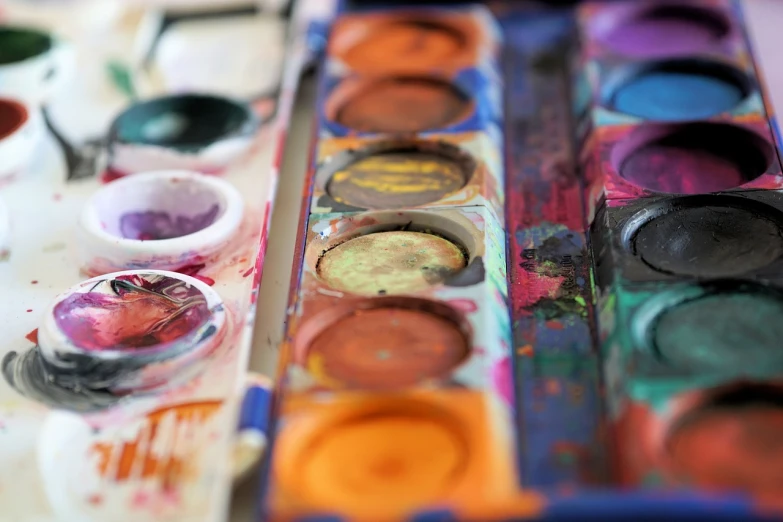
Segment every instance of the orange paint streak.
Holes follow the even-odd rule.
[[[162,408],[154,411],[146,416],[149,431],[142,429],[135,441],[122,443],[121,446],[112,442],[98,442],[90,449],[98,455],[98,471],[106,479],[121,482],[131,479],[146,479],[157,478],[165,488],[172,488],[181,483],[192,470],[192,463],[188,462],[188,456],[158,458],[149,451],[159,433],[158,427],[165,414],[175,414],[176,426],[186,422],[202,425],[221,408],[222,401],[203,401]],[[139,453],[141,448],[148,448],[144,454]],[[118,460],[117,455],[118,450],[120,455]]]

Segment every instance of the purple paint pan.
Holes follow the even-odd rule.
[[[650,3],[646,2],[633,2],[633,6],[625,3],[608,6],[593,21],[590,29],[594,38],[610,51],[622,55],[637,58],[649,58],[715,52],[732,34],[732,25],[727,15],[716,8],[693,4],[685,5],[681,2]]]
[[[235,235],[242,221],[244,207],[242,197],[231,184],[215,177],[186,171],[160,171],[133,175],[113,182],[105,186],[90,199],[81,215],[79,235],[83,261],[87,271],[94,274],[113,272],[118,270],[147,268],[167,270],[174,270],[206,259],[220,251]]]

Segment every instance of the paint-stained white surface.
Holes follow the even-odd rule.
[[[254,137],[252,149],[232,164],[223,177],[238,190],[245,202],[241,227],[226,247],[196,276],[214,280],[213,288],[225,302],[230,330],[204,372],[183,387],[131,401],[102,414],[86,417],[52,410],[15,392],[3,378],[0,385],[0,522],[118,522],[129,520],[203,522],[224,520],[231,475],[230,463],[237,403],[242,391],[255,314],[255,277],[275,186],[277,135],[285,127],[282,119],[265,126]],[[9,258],[0,264],[0,358],[10,351],[25,352],[33,347],[32,336],[57,295],[86,279],[77,253],[76,226],[85,202],[101,187],[98,177],[66,184],[64,159],[55,140],[48,134],[37,142],[34,155],[13,181],[0,182],[0,193],[10,216]],[[77,146],[84,139],[102,137],[114,115],[132,101],[112,81],[106,65],[113,61],[137,74],[135,48],[145,18],[134,3],[105,0],[28,1],[0,0],[0,20],[53,28],[71,40],[77,55],[76,74],[51,101],[50,111],[56,127]],[[165,91],[161,85],[139,85],[142,98]],[[256,61],[282,50],[282,40],[267,45]],[[199,55],[186,54],[200,47],[183,45],[180,61],[195,62]],[[268,85],[279,79],[279,67],[269,65],[274,79],[261,79]],[[184,463],[186,473],[170,472],[171,464]],[[208,89],[196,81],[189,84],[190,90]],[[253,53],[253,46],[225,40]],[[266,104],[256,104],[257,112],[264,114]],[[282,38],[282,26],[271,33]],[[225,26],[223,34],[232,35],[230,26]],[[225,95],[237,96],[237,89]]]

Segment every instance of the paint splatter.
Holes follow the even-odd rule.
[[[495,388],[508,406],[514,406],[513,363],[510,357],[504,357],[500,362],[496,363],[492,369],[492,377]]]

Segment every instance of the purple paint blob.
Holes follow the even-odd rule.
[[[219,205],[215,204],[206,212],[189,217],[182,215],[173,216],[169,213],[164,211],[153,211],[131,212],[124,214],[120,217],[120,233],[125,239],[144,240],[165,240],[184,236],[195,233],[206,228],[214,223],[220,211]]]
[[[131,351],[174,342],[197,329],[208,320],[210,313],[205,296],[196,288],[177,279],[163,276],[142,277],[135,275],[118,277],[101,283],[101,290],[97,290],[98,286],[88,292],[72,294],[57,304],[54,310],[56,324],[78,348],[88,351]]]
[[[689,54],[714,49],[730,32],[730,25],[725,16],[715,10],[694,6],[662,5],[635,11],[629,16],[618,16],[608,29],[598,36],[602,43],[615,52],[629,56],[643,58]]]

